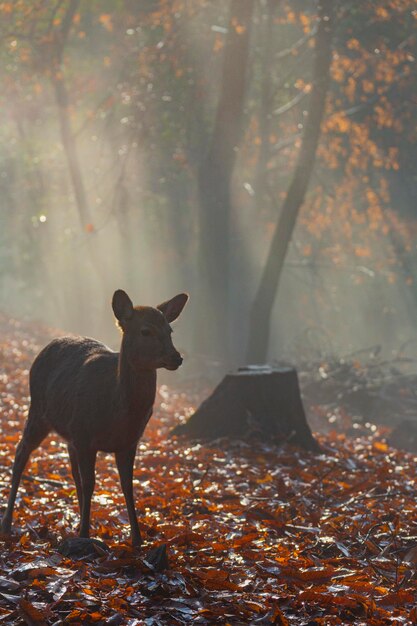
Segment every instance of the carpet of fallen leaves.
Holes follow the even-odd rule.
[[[79,515],[65,445],[53,436],[32,457],[20,489],[15,513],[13,537],[0,540],[0,624],[124,624],[128,625],[225,624],[331,625],[336,624],[417,624],[416,592],[417,534],[416,495],[417,457],[388,447],[380,430],[363,430],[356,439],[334,431],[318,437],[324,453],[315,455],[269,442],[219,440],[208,445],[168,438],[171,427],[190,414],[199,398],[174,391],[175,374],[171,388],[161,387],[154,416],[138,449],[135,477],[138,511],[145,544],[138,552],[129,547],[127,518],[112,456],[99,456],[92,522],[93,534],[107,543],[111,551],[79,560],[63,557],[56,549],[60,541],[76,533]],[[47,330],[0,316],[0,408],[1,412],[0,481],[3,507],[8,491],[10,470],[28,403],[27,377],[30,364],[39,347],[49,339]],[[170,566],[162,571],[146,560],[150,550],[165,544]]]

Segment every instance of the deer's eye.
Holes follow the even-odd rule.
[[[148,328],[143,328],[142,330],[141,328],[140,334],[145,337],[149,337],[153,335],[152,330]]]

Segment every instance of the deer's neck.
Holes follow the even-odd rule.
[[[156,370],[152,369],[134,370],[128,361],[125,348],[122,343],[119,355],[118,372],[119,386],[122,409],[131,415],[140,417],[143,413],[147,413],[151,408],[155,399],[156,387]]]

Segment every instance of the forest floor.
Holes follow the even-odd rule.
[[[386,431],[377,428],[359,429],[355,438],[334,430],[318,436],[324,452],[319,456],[269,441],[217,441],[207,445],[169,438],[170,429],[192,412],[201,397],[164,386],[160,389],[153,417],[138,450],[135,474],[138,512],[145,545],[137,552],[129,546],[127,517],[112,456],[99,456],[92,519],[93,535],[108,543],[111,551],[75,561],[57,552],[58,543],[76,532],[79,514],[65,445],[53,436],[33,455],[22,482],[14,518],[14,532],[11,538],[0,537],[0,624],[123,624],[130,625],[223,624],[372,625],[417,623],[417,528],[416,499],[417,457],[388,447],[385,439]],[[27,371],[39,347],[49,338],[47,330],[0,316],[0,487],[4,506],[9,484],[10,470],[28,404]],[[146,560],[150,550],[163,544],[167,547],[168,567],[159,572]]]

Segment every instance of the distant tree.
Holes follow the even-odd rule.
[[[200,282],[197,309],[196,350],[202,354],[222,359],[226,357],[229,343],[230,249],[231,180],[236,160],[238,147],[242,137],[241,126],[248,66],[249,45],[254,5],[254,0],[231,0],[230,16],[224,52],[222,75],[218,103],[212,133],[207,152],[199,168],[198,187],[200,208],[199,219],[199,241],[198,264]]]
[[[266,262],[252,306],[247,357],[248,362],[264,362],[267,358],[272,310],[276,296],[287,252],[297,220],[310,180],[314,165],[329,84],[332,55],[332,39],[334,23],[334,0],[320,0],[318,15],[319,24],[316,37],[315,58],[312,81],[312,87],[308,111],[297,164],[279,216]]]

